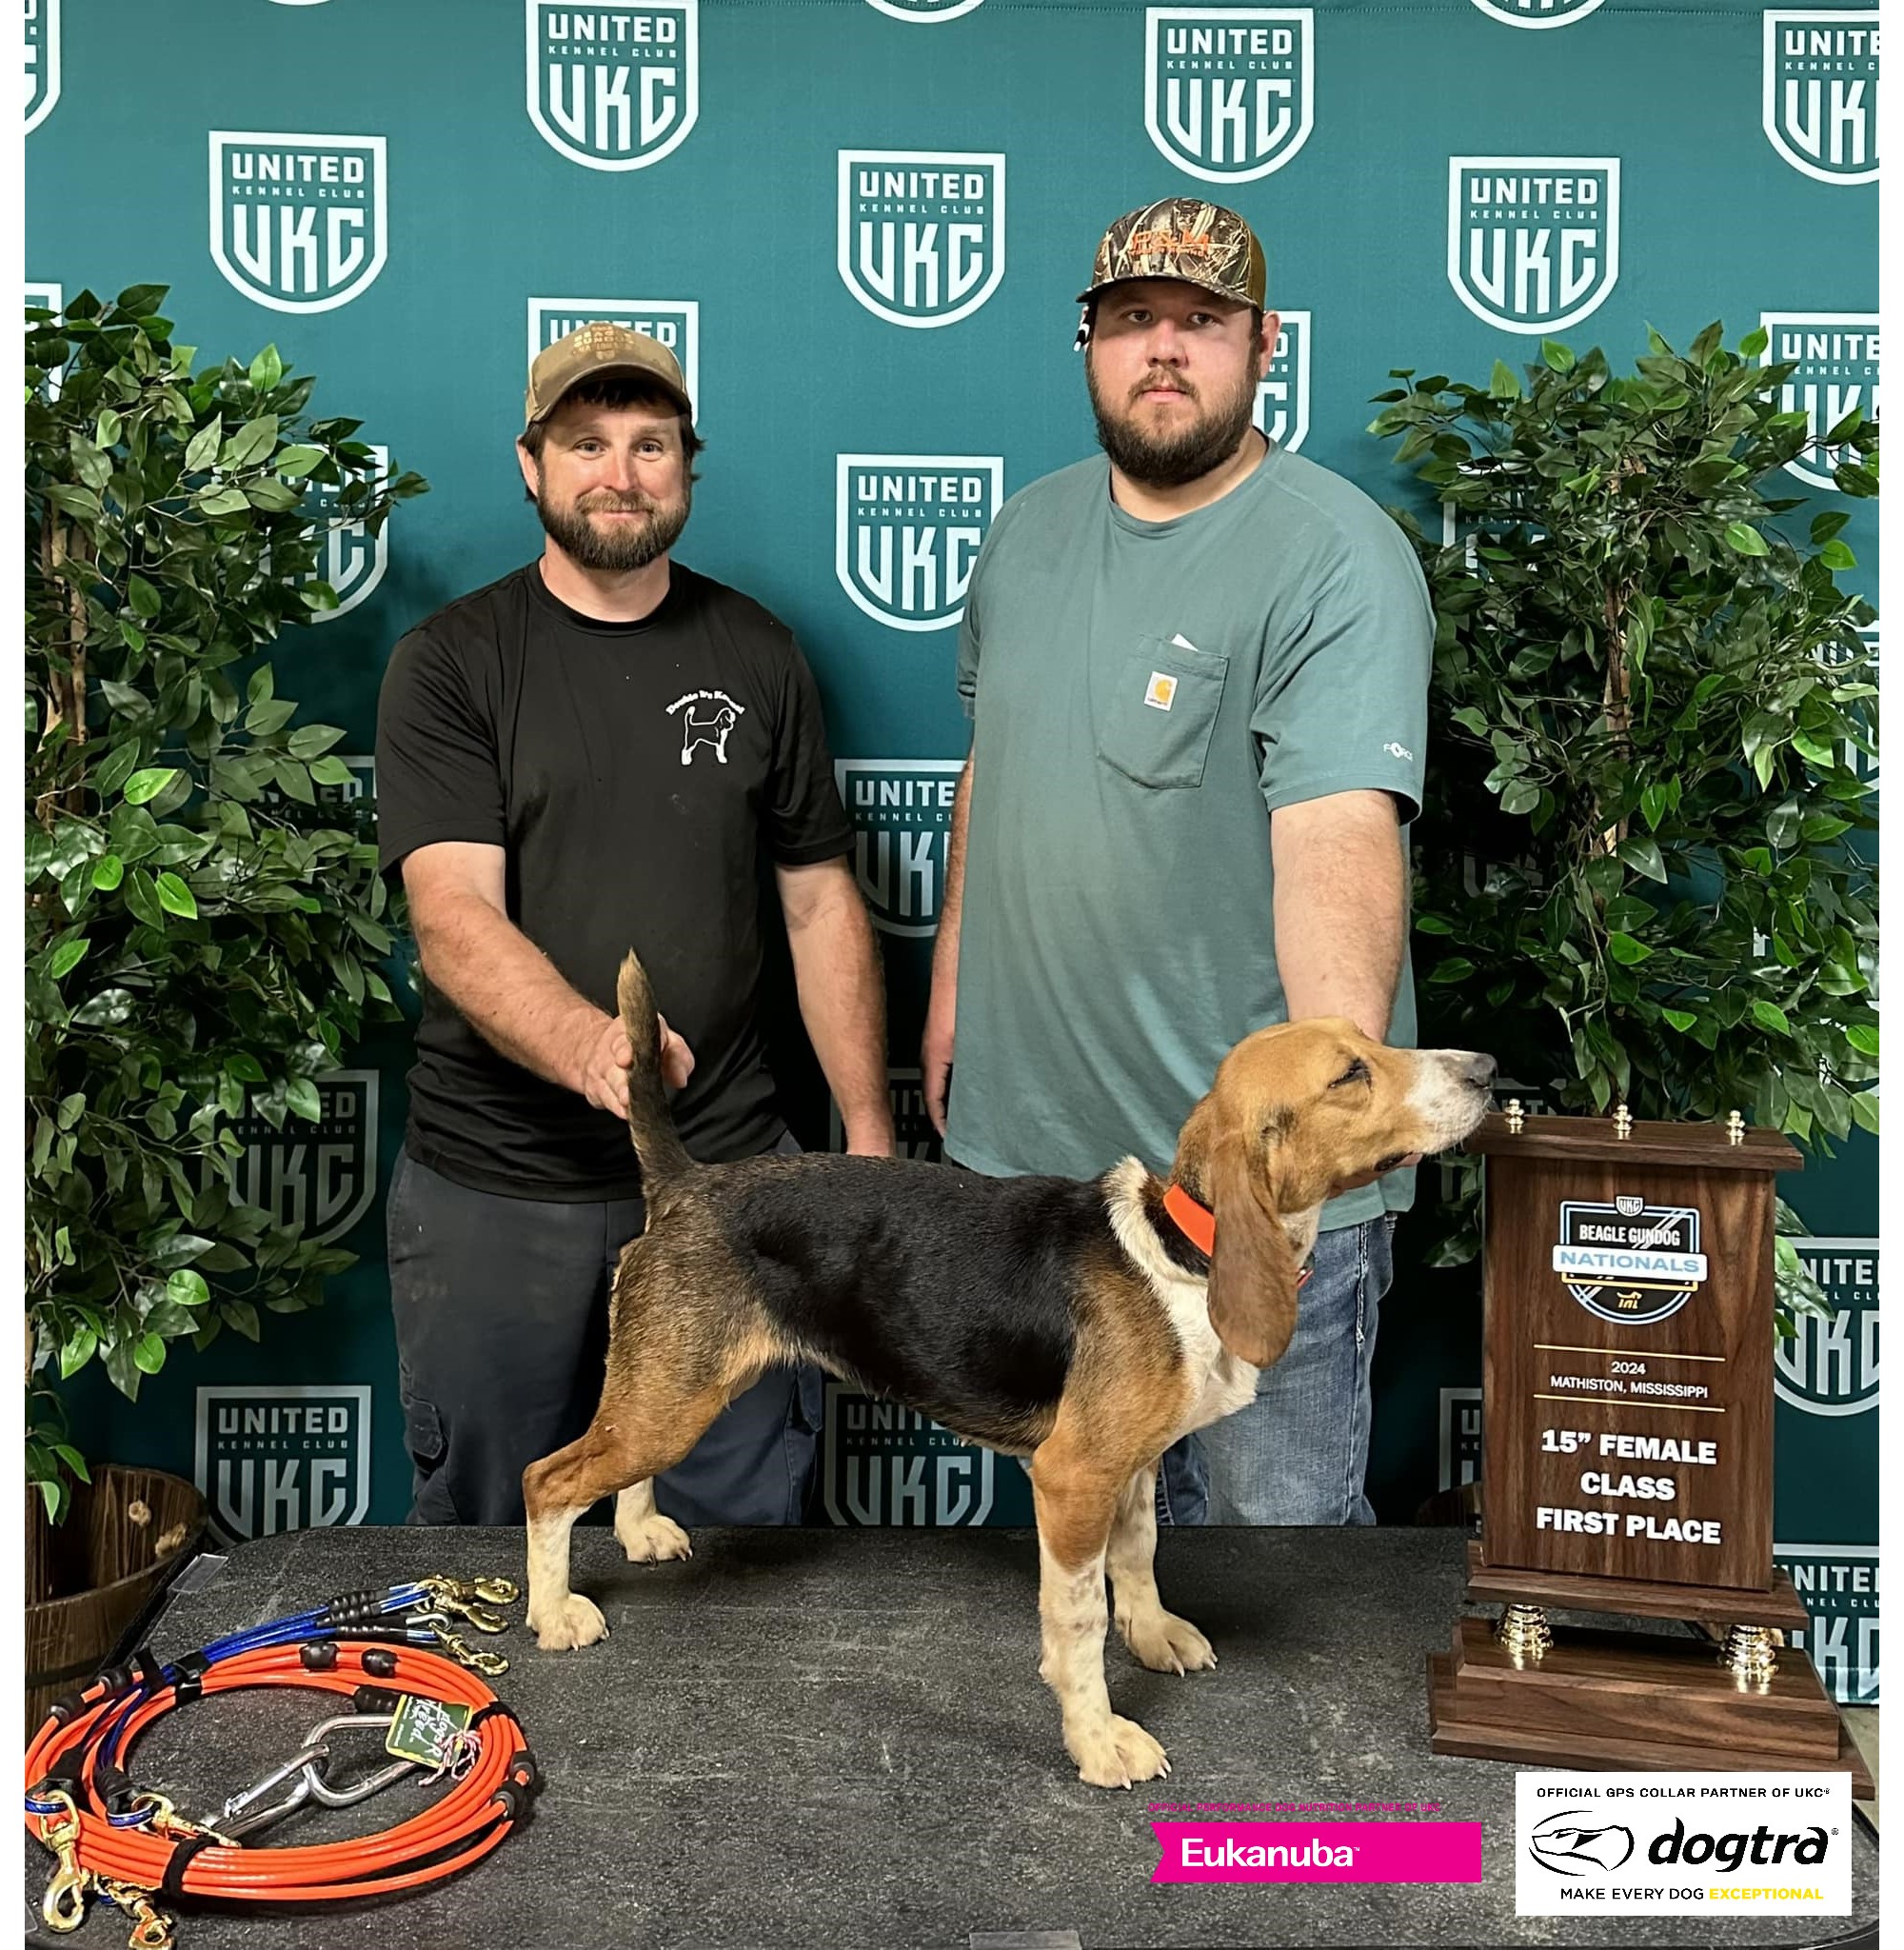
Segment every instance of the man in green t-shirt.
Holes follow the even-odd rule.
[[[1236,1041],[1284,1018],[1345,1015],[1377,1039],[1413,1043],[1405,826],[1420,806],[1433,620],[1424,581],[1401,530],[1348,481],[1268,441],[1252,424],[1258,386],[1280,326],[1266,313],[1263,250],[1241,217],[1200,199],[1179,196],[1121,217],[1100,244],[1080,335],[1103,458],[1063,468],[1020,491],[1001,509],[973,570],[959,643],[958,686],[975,730],[958,795],[922,1057],[926,1100],[952,1159],[982,1173],[1096,1175],[1129,1152],[1167,1174],[1180,1125]],[[1243,1410],[1171,1449],[1159,1475],[1160,1518],[1212,1522],[1371,1523],[1364,1488],[1377,1306],[1390,1278],[1393,1216],[1413,1198],[1406,1168],[1331,1202],[1290,1348]]]

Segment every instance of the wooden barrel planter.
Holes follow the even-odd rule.
[[[153,1595],[188,1561],[205,1530],[205,1500],[191,1483],[161,1470],[107,1464],[94,1466],[92,1485],[75,1483],[73,1504],[61,1523],[50,1523],[38,1491],[27,1490],[26,1722],[29,1737],[40,1726],[51,1702],[99,1671]]]

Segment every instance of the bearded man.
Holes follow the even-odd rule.
[[[1414,1040],[1407,952],[1407,822],[1420,809],[1433,620],[1423,577],[1402,531],[1348,481],[1266,439],[1254,423],[1259,385],[1279,341],[1260,244],[1240,214],[1184,196],[1125,214],[1100,242],[1079,337],[1103,453],[1035,482],[1002,507],[975,565],[961,628],[957,682],[974,734],[959,789],[922,1055],[926,1101],[951,1158],[982,1173],[1097,1174],[1129,1152],[1167,1175],[1178,1129],[1236,1041],[1286,1018],[1346,1016],[1376,1040]],[[1364,1489],[1377,1307],[1390,1278],[1392,1223],[1413,1192],[1405,1165],[1329,1204],[1291,1346],[1243,1410],[1165,1452],[1158,1480],[1159,1521],[1322,1524],[1374,1522]],[[1351,1073],[1331,1087],[1358,1093],[1370,1084]]]
[[[661,1045],[683,1142],[704,1163],[796,1148],[777,1103],[756,1012],[762,973],[761,888],[769,863],[786,924],[802,1013],[855,1153],[891,1154],[883,987],[812,676],[788,628],[748,597],[670,560],[689,515],[698,436],[679,363],[652,337],[596,322],[546,348],[531,366],[518,462],[546,535],[541,558],[435,613],[398,644],[382,685],[377,740],[379,859],[406,889],[425,986],[406,1141],[387,1204],[388,1256],[407,1444],[414,1468],[411,1522],[520,1525],[522,1469],[583,1433],[602,1393],[609,1286],[622,1246],[644,1228],[639,1169],[625,1126],[629,1046],[614,1010],[616,970],[631,946],[640,953],[665,1014]],[[781,1369],[734,1400],[682,1465],[656,1479],[657,1506],[684,1525],[800,1522],[822,1420],[819,1371]]]

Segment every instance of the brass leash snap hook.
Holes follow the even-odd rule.
[[[70,1797],[60,1791],[50,1798],[64,1804],[65,1812],[56,1821],[41,1830],[41,1841],[56,1852],[56,1868],[43,1898],[42,1916],[48,1927],[59,1935],[76,1931],[85,1921],[87,1894],[93,1878],[78,1865],[76,1854],[80,1832],[77,1809]]]

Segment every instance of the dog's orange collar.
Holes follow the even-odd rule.
[[[1216,1224],[1214,1212],[1196,1202],[1179,1184],[1172,1182],[1166,1188],[1163,1199],[1165,1212],[1188,1240],[1208,1257],[1214,1255]],[[1307,1283],[1313,1272],[1313,1265],[1304,1265],[1299,1271],[1297,1283],[1299,1287]]]

